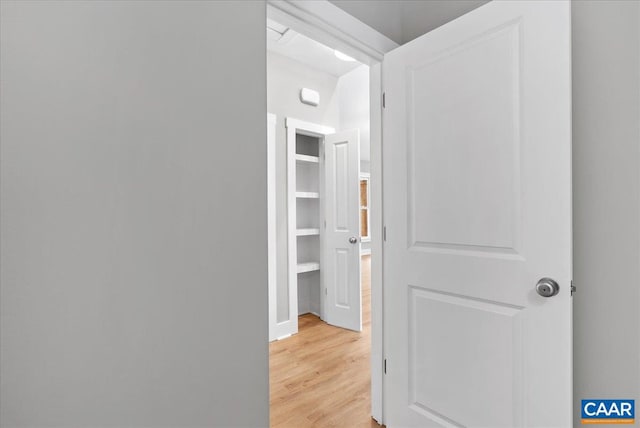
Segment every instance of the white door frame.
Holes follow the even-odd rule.
[[[277,293],[276,286],[277,280],[276,247],[276,167],[275,162],[276,158],[275,153],[276,146],[275,139],[276,115],[271,113],[267,113],[267,129],[268,133],[267,144],[267,214],[268,248],[268,284],[269,306],[269,341],[276,340],[280,334],[277,321]]]
[[[372,406],[371,414],[377,422],[384,424],[383,405],[383,372],[384,368],[383,347],[383,239],[382,150],[382,82],[381,63],[386,53],[394,49],[399,45],[326,0],[303,2],[291,0],[267,0],[267,17],[288,26],[298,32],[326,45],[342,52],[370,66],[370,174],[371,216],[370,220],[371,250],[371,399]]]

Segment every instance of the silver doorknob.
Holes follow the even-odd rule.
[[[551,297],[556,295],[559,291],[559,287],[558,283],[554,280],[550,278],[542,278],[537,282],[536,286],[536,290],[539,295],[545,297]]]
[[[349,242],[352,244],[356,244],[358,241],[358,239],[357,238],[352,236],[352,237],[349,238]]]

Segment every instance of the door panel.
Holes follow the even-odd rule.
[[[520,2],[492,2],[387,54],[383,63],[386,106],[384,113],[384,211],[386,230],[384,269],[385,288],[386,424],[392,426],[570,426],[572,405],[571,354],[571,266],[570,11],[568,2]],[[534,287],[541,277],[553,277],[560,285],[560,294],[549,298],[539,296]]]
[[[513,251],[517,240],[519,201],[519,88],[519,22],[513,22],[505,26],[459,45],[430,59],[427,63],[408,68],[407,84],[408,122],[408,146],[410,198],[410,235],[413,245],[425,247]],[[474,69],[467,69],[468,64],[475,64]],[[430,180],[437,175],[438,181]]]
[[[333,208],[335,219],[334,227],[335,231],[348,232],[350,224],[354,224],[349,215],[350,213],[349,195],[350,191],[349,174],[349,152],[348,141],[342,142],[334,143],[329,149],[330,160],[327,164],[330,169],[330,173],[334,175],[333,180],[329,179],[334,188],[328,193],[332,199],[329,205]]]
[[[468,296],[452,295],[419,287],[410,287],[409,308],[409,379],[413,382],[410,400],[414,411],[428,416],[435,414],[450,421],[469,421],[464,425],[481,426],[521,426],[517,409],[521,404],[523,390],[519,372],[522,367],[521,331],[520,324],[522,308],[497,302],[473,299]],[[498,402],[501,411],[495,411]],[[439,349],[447,352],[433,352]]]
[[[327,135],[324,142],[325,158],[326,226],[324,235],[325,261],[323,282],[325,287],[324,309],[324,320],[330,324],[358,331],[362,330],[361,307],[359,231],[359,134],[356,130]],[[350,242],[350,238],[355,238],[355,242]]]
[[[352,299],[350,299],[349,280],[350,280],[349,269],[350,253],[348,249],[335,249],[334,253],[335,259],[335,274],[333,277],[335,300],[335,306],[347,310],[351,309],[352,303]]]

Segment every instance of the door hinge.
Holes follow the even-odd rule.
[[[387,93],[383,92],[382,97],[382,107],[385,108],[386,108],[386,94]]]
[[[324,229],[326,229],[326,223],[327,225],[326,220],[326,218],[324,221]]]
[[[325,295],[328,295],[328,291],[326,287],[325,288]]]
[[[574,293],[575,293],[577,289],[576,290],[576,286],[573,285],[573,281],[571,281],[570,286],[571,295],[572,297]]]
[[[386,232],[386,226],[384,226],[383,229],[383,241],[387,242],[386,241],[387,239]]]
[[[387,374],[387,359],[384,359],[383,366],[384,375],[385,374]]]

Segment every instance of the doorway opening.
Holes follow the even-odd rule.
[[[351,425],[361,425],[371,420],[371,273],[370,134],[369,66],[314,40],[275,20],[267,19],[267,60],[269,131],[269,272],[271,426],[302,426],[337,423]]]

